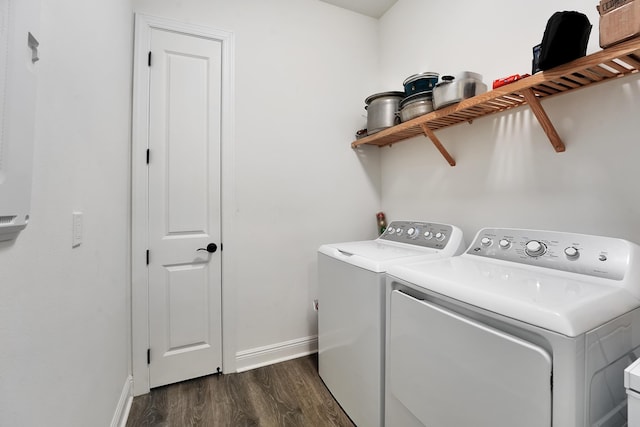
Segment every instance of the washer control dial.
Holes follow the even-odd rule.
[[[398,228],[396,232],[397,235],[400,236],[403,234],[404,230],[402,228]]]
[[[580,255],[578,249],[572,246],[570,246],[566,248],[565,247],[564,252],[565,254],[568,259],[573,260],[578,259]]]
[[[543,255],[546,251],[546,247],[542,242],[535,240],[531,240],[526,243],[525,249],[525,253],[529,256],[533,257],[537,257]]]
[[[433,233],[430,231],[425,231],[423,235],[424,235],[424,238],[428,240],[432,238],[433,238]]]
[[[436,240],[441,241],[443,241],[446,237],[445,233],[439,232],[435,234],[435,236]]]
[[[499,242],[499,247],[502,249],[509,249],[511,246],[511,242],[507,239],[501,239]]]
[[[483,237],[480,242],[482,246],[487,247],[491,246],[492,242],[493,242],[491,238],[487,237]]]
[[[395,228],[393,227],[388,227],[387,232],[389,234],[394,234],[395,232]]]
[[[407,235],[412,238],[417,236],[418,232],[416,228],[412,227],[407,230]]]

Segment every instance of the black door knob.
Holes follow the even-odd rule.
[[[209,243],[206,248],[200,248],[196,250],[199,251],[206,251],[210,253],[213,253],[217,251],[217,245],[214,243]]]

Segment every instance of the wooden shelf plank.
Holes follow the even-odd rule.
[[[608,48],[552,69],[544,71],[458,103],[413,119],[352,142],[353,148],[364,144],[382,146],[387,146],[423,134],[428,136],[426,129],[432,134],[436,130],[442,129],[499,112],[529,104],[557,152],[564,151],[564,145],[539,102],[543,98],[584,88],[590,85],[640,72],[640,38],[636,38]]]
[[[629,55],[625,56],[621,56],[620,60],[634,68],[639,69],[640,69],[640,61],[637,60],[633,57]]]

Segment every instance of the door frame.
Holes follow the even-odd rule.
[[[146,252],[148,248],[148,176],[147,157],[149,118],[149,76],[148,53],[150,49],[150,36],[153,29],[166,30],[220,41],[222,46],[221,123],[221,241],[226,243],[225,252],[221,252],[222,268],[221,298],[222,334],[222,361],[223,373],[236,372],[235,344],[235,293],[232,285],[234,272],[231,257],[226,255],[232,248],[232,216],[235,197],[233,181],[234,172],[234,34],[228,31],[142,14],[135,14],[135,29],[133,71],[132,142],[132,187],[131,296],[131,342],[132,356],[131,367],[133,378],[133,395],[149,393],[150,387],[149,367],[147,363],[147,350],[149,346],[148,268],[146,262]]]

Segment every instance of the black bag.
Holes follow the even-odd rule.
[[[571,61],[586,55],[585,54],[590,33],[592,27],[586,15],[575,11],[565,11],[554,13],[547,23],[540,48],[539,57],[537,63],[539,69],[546,70]]]

